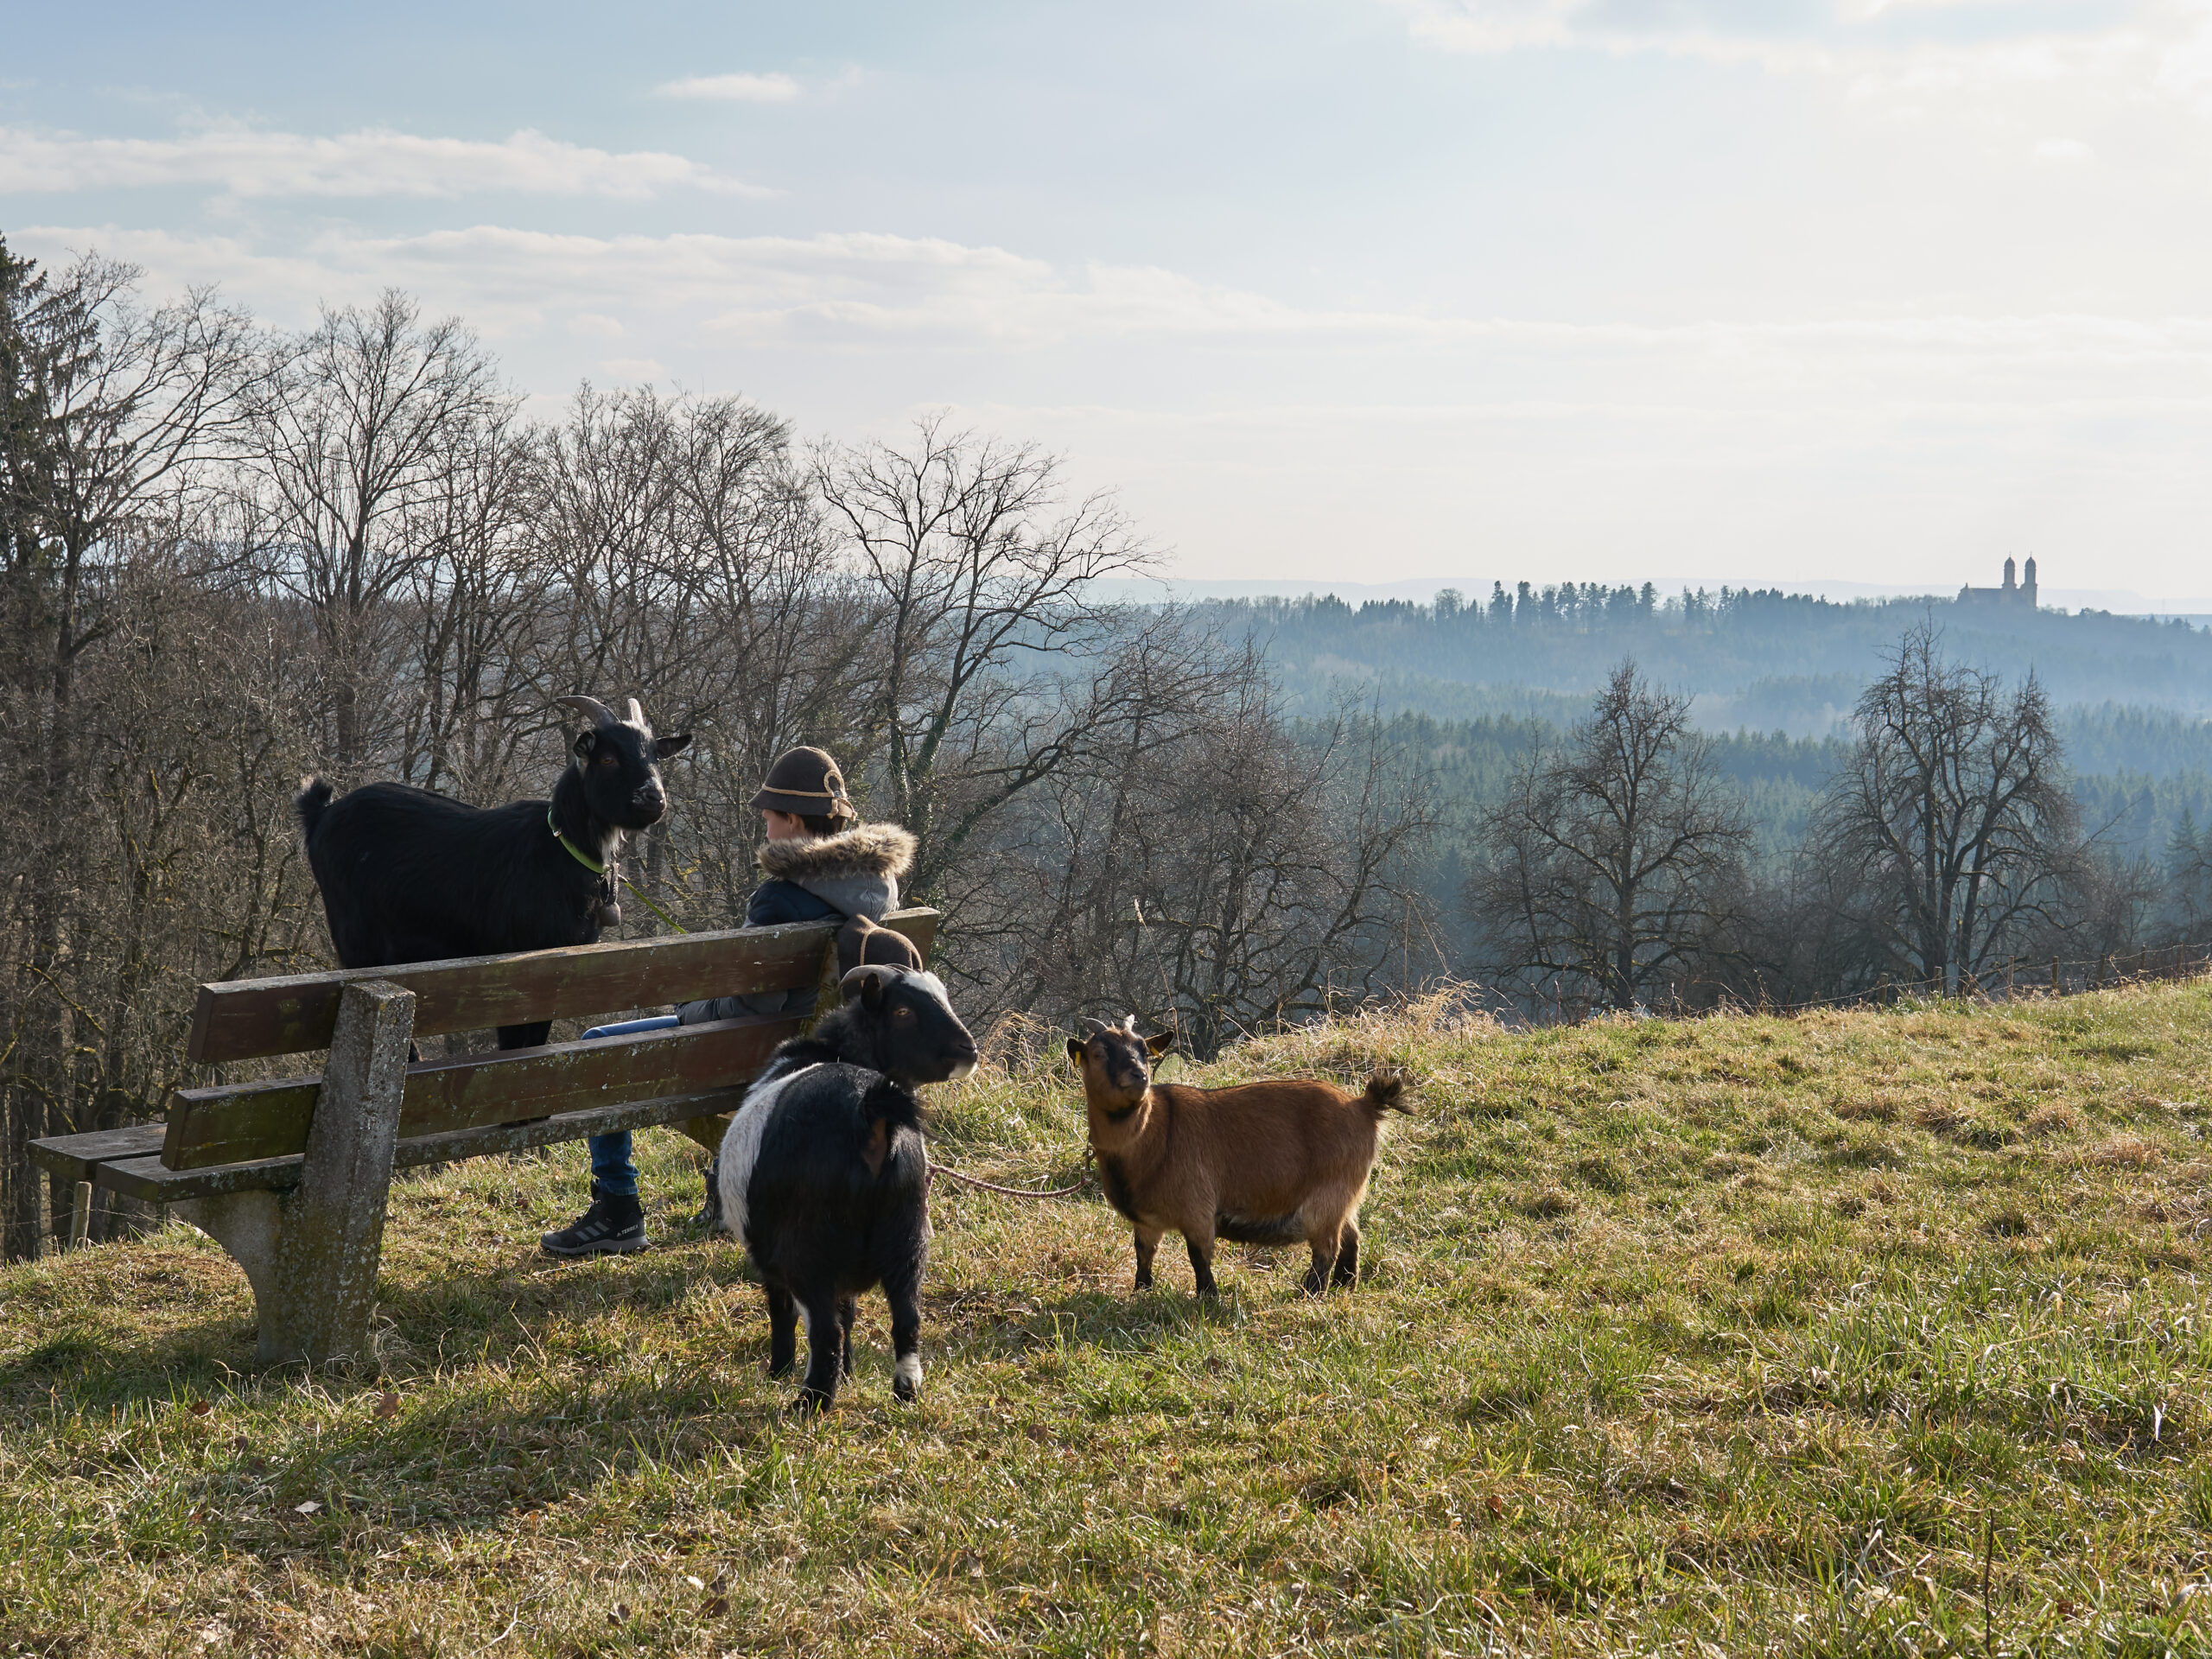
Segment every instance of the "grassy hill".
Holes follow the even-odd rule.
[[[664,1249],[582,1267],[540,1260],[534,1237],[577,1207],[582,1150],[435,1171],[396,1191],[376,1367],[251,1375],[250,1297],[228,1259],[187,1230],[0,1274],[0,1642],[36,1654],[1459,1653],[2193,1652],[2212,1644],[2212,1312],[2202,1286],[2212,989],[2202,982],[2013,1007],[1615,1024],[1516,1036],[1423,1009],[1237,1049],[1202,1081],[1297,1068],[1345,1077],[1384,1058],[1416,1070],[1420,1117],[1395,1134],[1367,1206],[1370,1281],[1321,1304],[1298,1294],[1299,1257],[1225,1250],[1220,1306],[1195,1308],[1171,1243],[1161,1291],[1132,1298],[1128,1236],[1097,1198],[1030,1205],[939,1184],[921,1403],[891,1402],[881,1304],[863,1305],[861,1377],[826,1421],[786,1418],[790,1386],[763,1376],[766,1323],[734,1247],[685,1234],[699,1182],[678,1142],[652,1136],[648,1205]],[[940,1159],[1001,1178],[1073,1173],[1080,1121],[1064,1071],[1021,1058],[936,1100]]]

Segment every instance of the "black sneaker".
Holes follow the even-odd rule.
[[[542,1236],[540,1247],[547,1254],[561,1257],[579,1257],[595,1254],[634,1252],[648,1248],[650,1243],[644,1228],[640,1202],[635,1195],[620,1196],[606,1193],[594,1185],[591,1205],[582,1216],[565,1228]]]
[[[723,1216],[717,1178],[719,1156],[711,1159],[704,1170],[705,1188],[702,1206],[692,1220],[692,1225],[710,1235],[728,1230]]]

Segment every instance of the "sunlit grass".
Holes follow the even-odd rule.
[[[1195,1075],[1203,1082],[1311,1069],[1347,1081],[1379,1062],[1413,1069],[1418,1117],[1395,1128],[1366,1210],[1368,1283],[1321,1303],[1299,1294],[1300,1253],[1226,1252],[1218,1307],[1195,1306],[1180,1252],[1163,1249],[1163,1289],[1133,1297],[1128,1237],[1097,1197],[1031,1205],[939,1184],[920,1404],[893,1402],[881,1303],[863,1305],[861,1376],[824,1421],[785,1416],[791,1384],[766,1378],[766,1322],[735,1249],[689,1234],[700,1182],[684,1142],[645,1137],[652,1253],[556,1266],[534,1243],[582,1204],[582,1149],[438,1170],[396,1191],[374,1365],[255,1375],[245,1281],[215,1247],[185,1229],[0,1274],[0,1640],[37,1653],[1408,1652],[2203,1652],[2212,1558],[2212,1311],[2201,1287],[2212,998],[2202,983],[1996,1008],[1607,1024],[1515,1036],[1427,1007],[1252,1043]],[[1083,1166],[1077,1103],[1046,1042],[934,1101],[939,1160],[995,1179],[1054,1185]]]

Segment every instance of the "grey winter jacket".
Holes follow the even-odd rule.
[[[899,906],[899,879],[911,868],[916,845],[912,834],[894,824],[865,824],[831,836],[764,842],[757,861],[768,879],[750,895],[746,925],[759,926],[864,915],[875,921]],[[810,986],[787,991],[726,996],[677,1005],[679,1020],[687,1025],[747,1014],[790,1015],[812,1012],[817,991]]]

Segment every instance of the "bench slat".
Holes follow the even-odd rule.
[[[334,1027],[340,988],[352,980],[384,979],[416,994],[414,1032],[419,1036],[606,1012],[731,994],[788,989],[814,984],[834,930],[829,923],[805,923],[389,967],[201,985],[188,1046],[188,1059],[210,1065],[327,1048]],[[933,945],[938,912],[912,908],[887,915],[883,924],[912,939],[928,959]]]
[[[53,1174],[72,1184],[91,1179],[92,1169],[103,1163],[158,1154],[163,1141],[164,1127],[156,1122],[64,1136],[46,1137],[29,1142],[27,1150],[33,1161]]]
[[[742,1085],[563,1113],[529,1122],[494,1125],[400,1140],[395,1151],[394,1168],[421,1166],[491,1154],[518,1151],[618,1130],[685,1122],[734,1112],[743,1098]],[[151,1203],[168,1203],[247,1190],[286,1190],[298,1184],[304,1158],[296,1154],[197,1170],[172,1171],[152,1155],[98,1164],[90,1177],[97,1185]]]
[[[410,1065],[398,1125],[402,1140],[469,1130],[632,1100],[685,1094],[749,1081],[780,1043],[803,1031],[804,1020],[749,1017],[618,1038]],[[312,1077],[259,1084],[180,1090],[172,1096],[160,1160],[170,1171],[181,1172],[286,1157],[304,1151],[322,1079]]]

